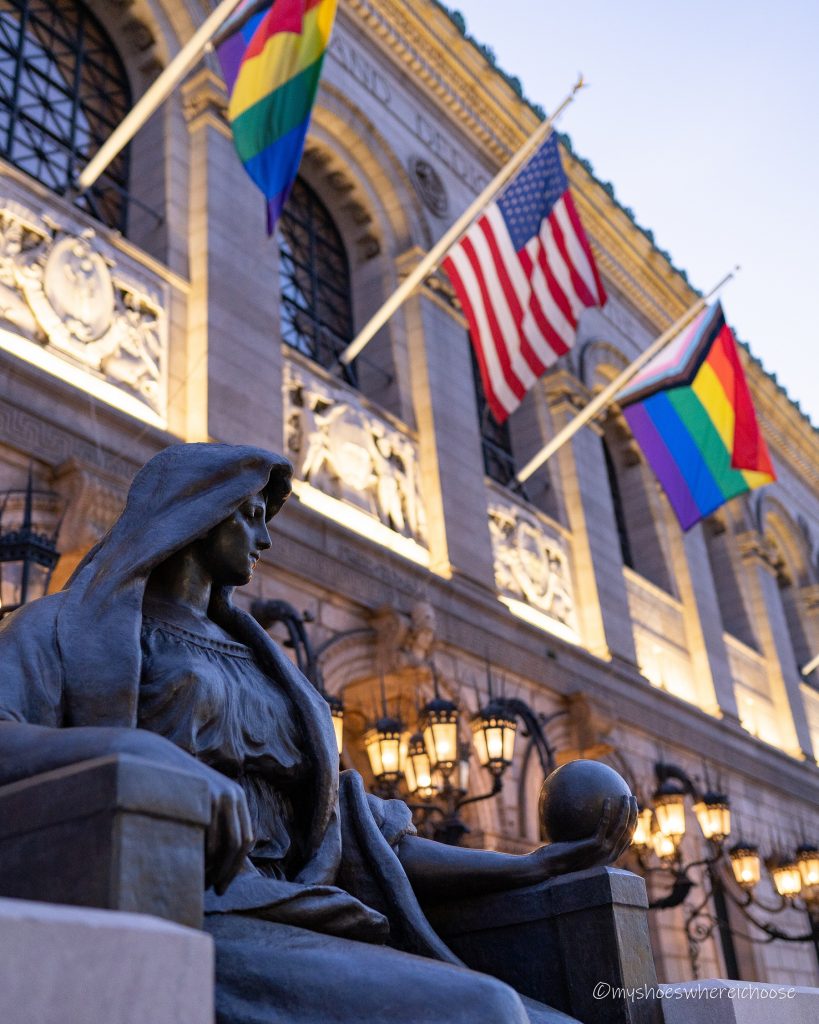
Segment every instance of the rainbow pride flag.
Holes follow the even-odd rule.
[[[336,14],[337,0],[276,0],[273,4],[261,5],[249,1],[239,7],[226,28],[237,25],[236,30],[216,46],[230,98],[228,112],[237,151],[249,175],[266,196],[268,210],[268,231],[271,235],[297,175],[324,58]]]
[[[685,531],[731,498],[777,479],[760,429],[732,332],[725,319],[720,303],[702,312],[693,323],[642,369],[617,399],[632,431],[664,489]]]

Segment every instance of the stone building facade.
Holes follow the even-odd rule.
[[[489,421],[475,381],[466,326],[444,275],[434,274],[389,322],[346,376],[334,366],[337,353],[535,126],[539,115],[454,18],[432,0],[342,0],[298,183],[277,239],[266,238],[262,202],[233,153],[221,80],[212,58],[206,58],[141,132],[97,192],[72,204],[66,193],[88,141],[104,137],[112,109],[136,100],[208,13],[200,0],[19,0],[0,9],[3,131],[0,187],[0,490],[22,487],[31,464],[38,485],[61,498],[37,507],[44,524],[63,510],[55,588],[113,520],[136,468],[168,443],[208,440],[257,444],[287,453],[297,467],[296,495],[275,523],[274,547],[242,599],[281,598],[310,613],[315,644],[329,643],[322,664],[327,688],[346,702],[344,763],[368,772],[362,737],[378,706],[382,678],[389,705],[409,720],[432,689],[431,655],[445,693],[458,701],[465,718],[487,700],[487,659],[498,684],[553,720],[548,733],[560,759],[600,755],[619,768],[647,801],[658,758],[719,780],[732,802],[736,832],[770,852],[775,841],[790,850],[819,834],[819,674],[799,671],[819,650],[819,446],[815,429],[748,354],[743,357],[780,483],[734,502],[683,535],[616,407],[574,437],[520,492],[508,486],[515,471],[696,297],[688,282],[567,144],[563,161],[609,296],[605,309],[584,312],[573,352],[535,387],[504,432]],[[501,795],[465,810],[473,843],[520,852],[538,843],[537,796],[543,773],[521,739]],[[736,921],[743,978],[819,985],[812,944],[754,944]],[[692,976],[682,908],[652,914],[659,975],[670,982]],[[723,955],[715,933],[699,949],[701,977],[725,975]],[[684,846],[691,859],[700,853],[692,815]],[[796,934],[805,924],[793,909],[776,919]],[[469,767],[472,791],[487,788],[476,761]]]

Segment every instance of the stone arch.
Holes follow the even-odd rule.
[[[372,121],[337,86],[324,81],[313,113],[309,140],[323,143],[347,169],[367,197],[367,203],[373,212],[382,247],[389,258],[396,259],[413,246],[429,247],[433,239],[420,201],[412,185],[408,172],[388,142]]]
[[[773,496],[762,493],[757,508],[761,533],[766,539],[775,546],[779,555],[781,582],[800,587],[809,585],[816,582],[811,561],[811,552],[808,540],[783,503]]]
[[[597,391],[611,382],[619,372],[626,368],[630,361],[617,345],[602,339],[590,339],[581,346],[577,355],[578,375],[583,384],[592,391]]]

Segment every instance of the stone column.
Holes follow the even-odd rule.
[[[279,327],[279,297],[276,242],[266,236],[265,202],[239,161],[224,114],[225,98],[222,82],[206,67],[183,86],[191,150],[189,238],[191,291],[189,309],[187,374],[188,440],[212,439],[230,443],[250,443],[280,451],[283,443],[282,410],[282,360]]]
[[[636,664],[636,654],[613,506],[609,490],[604,456],[597,427],[593,424],[577,433],[554,457],[569,529],[572,535],[572,547],[577,596],[577,605],[583,641],[591,652],[601,657],[616,655],[632,664]],[[589,393],[565,370],[550,374],[544,381],[555,433],[565,426],[589,400]]]
[[[810,733],[800,691],[800,674],[792,648],[786,619],[777,581],[776,565],[762,538],[754,530],[738,535],[737,540],[748,581],[751,607],[750,613],[761,651],[767,662],[771,696],[777,710],[784,748],[793,755],[813,759]]]
[[[669,522],[668,532],[673,562],[673,571],[683,608],[686,636],[691,662],[695,701],[700,708],[710,714],[721,714],[739,724],[737,705],[728,656],[723,637],[723,626],[716,591],[701,526],[683,534],[675,522]],[[670,520],[674,516],[669,509],[667,514]]]
[[[405,307],[413,401],[420,445],[419,449],[424,495],[427,508],[432,568],[439,573],[457,572],[484,586],[494,588],[494,574],[479,430],[467,331],[462,318],[444,299],[427,288],[407,301]],[[410,265],[401,268],[408,270],[415,262],[414,252]]]
[[[799,588],[796,595],[801,614],[801,618],[804,628],[805,638],[809,651],[809,659],[813,660],[819,653],[819,584],[813,584]],[[819,672],[813,678],[819,679]],[[799,665],[800,672],[804,665]]]

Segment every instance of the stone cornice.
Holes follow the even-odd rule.
[[[776,383],[747,351],[741,349],[740,354],[754,399],[762,429],[773,455],[787,462],[796,476],[801,478],[814,493],[819,493],[819,433],[782,392]]]
[[[498,168],[535,128],[539,116],[433,0],[419,0],[410,6],[397,0],[342,0],[341,15],[360,31],[363,24],[385,55],[419,83],[428,99],[436,103],[442,114],[468,138],[490,168]],[[659,333],[696,300],[697,293],[595,176],[579,157],[565,148],[564,163],[579,212],[606,283],[625,297],[651,330]],[[752,391],[762,399],[766,420],[773,424],[772,446],[819,487],[816,430],[782,393],[761,365],[749,356],[746,360]]]
[[[363,22],[383,51],[422,86],[427,97],[437,103],[443,114],[457,125],[494,169],[499,167],[536,127],[539,117],[436,4],[426,0],[408,6],[395,0],[343,0],[342,9],[360,27]],[[564,161],[580,213],[588,232],[603,274],[624,293],[654,329],[662,330],[697,297],[680,273],[674,269],[601,184],[571,152],[565,150]]]

